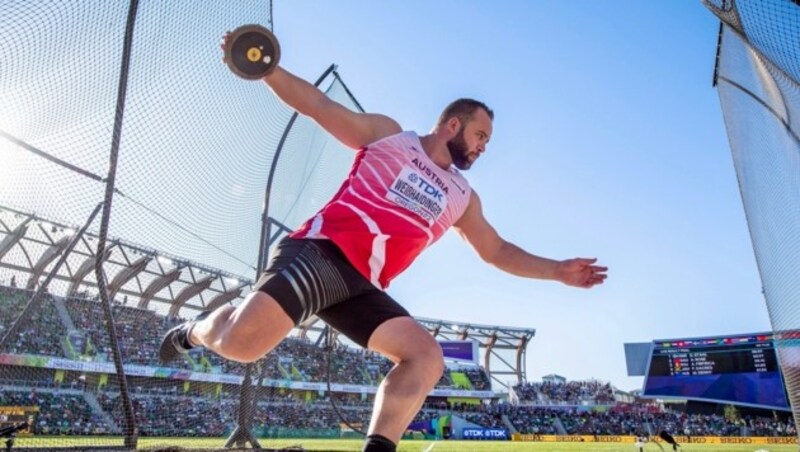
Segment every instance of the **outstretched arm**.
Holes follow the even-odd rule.
[[[607,267],[594,265],[596,258],[577,258],[558,261],[536,256],[501,238],[497,232],[488,222],[483,215],[480,199],[473,190],[468,207],[460,219],[455,223],[454,228],[464,240],[470,244],[484,261],[491,264],[504,271],[522,277],[555,280],[571,286],[589,288],[602,283],[606,278]]]
[[[274,71],[265,77],[264,81],[281,100],[299,113],[311,118],[338,140],[350,148],[359,149],[373,142],[401,131],[399,124],[392,119],[383,115],[354,112],[329,98],[320,90],[312,84],[294,75],[280,67],[276,67]]]

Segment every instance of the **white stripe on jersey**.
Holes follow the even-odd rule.
[[[313,237],[322,237],[322,234],[320,234],[324,220],[320,212],[314,218],[312,222],[311,227],[306,236]]]
[[[369,261],[369,265],[371,273],[370,278],[370,282],[377,287],[382,287],[379,278],[385,262],[385,246],[389,236],[382,233],[375,221],[364,212],[356,207],[340,199],[337,202],[350,209],[358,215],[374,236],[372,246],[372,252]]]

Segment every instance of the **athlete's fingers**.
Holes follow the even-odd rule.
[[[597,277],[591,277],[586,280],[583,286],[584,287],[589,288],[595,285],[603,284],[605,277],[595,276]]]

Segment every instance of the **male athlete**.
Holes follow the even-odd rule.
[[[559,261],[536,256],[501,238],[483,216],[480,199],[459,171],[469,169],[485,150],[492,134],[493,111],[480,101],[459,99],[446,107],[430,133],[422,136],[404,129],[388,116],[354,112],[335,102],[311,84],[278,67],[263,80],[284,103],[311,119],[356,153],[352,169],[335,196],[313,217],[277,245],[270,263],[245,300],[238,307],[226,306],[175,327],[164,336],[159,359],[168,362],[195,347],[203,346],[228,359],[247,363],[261,358],[286,337],[293,327],[314,314],[360,345],[383,355],[396,364],[378,387],[364,452],[395,451],[401,436],[444,371],[442,350],[435,339],[384,291],[392,279],[408,267],[420,253],[453,227],[484,261],[517,276],[558,281],[571,286],[590,288],[605,281],[607,268],[595,265],[596,259],[578,258]]]

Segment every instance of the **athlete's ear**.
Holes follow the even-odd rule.
[[[457,116],[453,116],[447,121],[446,125],[446,129],[451,137],[455,137],[459,132],[462,125],[460,120]]]

